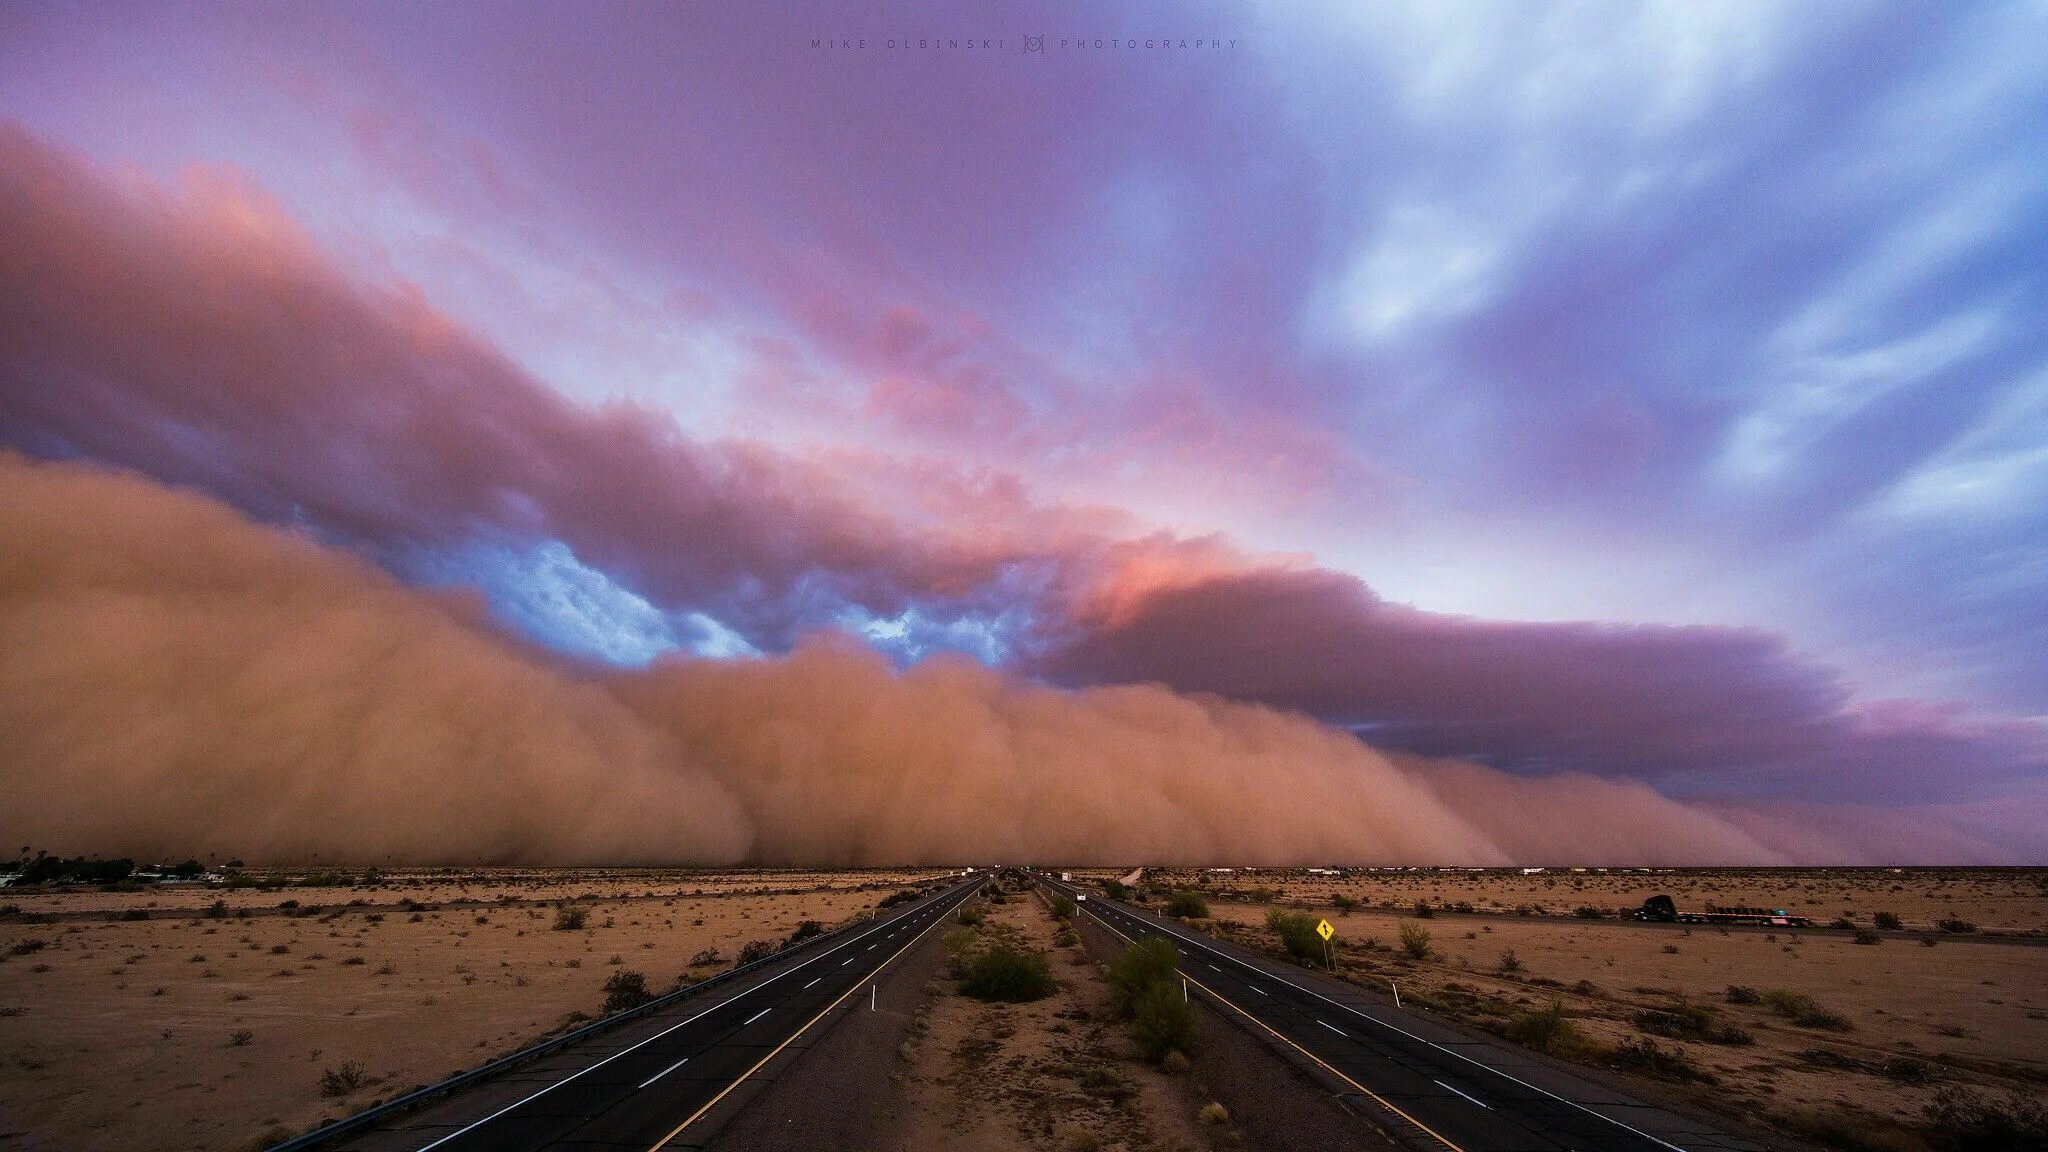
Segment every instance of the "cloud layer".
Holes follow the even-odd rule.
[[[406,574],[540,558],[510,578],[466,581],[501,588],[549,570],[585,628],[612,628],[643,653],[694,627],[761,651],[781,651],[818,629],[849,629],[908,659],[948,646],[1073,687],[1148,682],[1298,711],[1362,732],[1383,748],[1482,759],[1501,768],[1644,779],[1673,794],[1956,803],[2027,787],[2048,765],[2041,725],[1924,703],[1862,701],[1844,674],[1793,653],[1779,636],[1730,628],[1482,621],[1384,603],[1354,576],[1248,551],[1222,538],[1143,534],[1117,510],[1039,503],[1017,479],[868,453],[797,454],[756,442],[691,438],[666,414],[620,404],[593,408],[560,397],[400,282],[364,285],[340,273],[274,203],[231,173],[197,168],[173,191],[134,175],[112,176],[10,124],[0,128],[0,439],[34,455],[102,460],[206,491],[267,521],[296,525]]]
[[[279,860],[864,864],[1013,860],[1289,863],[1783,863],[1826,849],[1835,860],[2008,859],[2041,850],[2038,830],[1981,838],[1925,818],[1910,850],[1827,837],[1831,814],[1775,820],[1767,810],[1719,812],[1670,800],[1641,785],[1571,775],[1532,782],[1477,765],[1387,755],[1297,714],[1145,686],[1061,690],[1027,683],[959,658],[937,658],[903,673],[848,641],[819,642],[773,660],[663,662],[643,672],[594,678],[493,630],[472,600],[410,590],[357,558],[246,518],[207,498],[127,475],[3,454],[0,470],[0,787],[12,798],[0,827],[10,842],[153,856],[211,852]]]

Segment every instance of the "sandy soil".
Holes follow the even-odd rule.
[[[1578,907],[1591,906],[1612,914],[1637,909],[1650,894],[1670,894],[1682,910],[1703,909],[1707,903],[1767,906],[1810,917],[1823,926],[1841,917],[1868,928],[1879,910],[1897,915],[1908,929],[1931,929],[1938,920],[1956,916],[1990,932],[2048,932],[2048,869],[1813,869],[1549,870],[1529,876],[1513,870],[1346,870],[1342,876],[1314,875],[1302,870],[1238,870],[1227,873],[1192,870],[1155,870],[1148,875],[1183,887],[1205,881],[1212,890],[1248,893],[1269,888],[1280,900],[1327,903],[1340,894],[1368,907],[1411,908],[1418,899],[1444,909],[1468,904],[1473,911],[1513,914],[1518,909],[1568,916]]]
[[[655,991],[690,973],[700,979],[730,965],[745,942],[784,939],[805,918],[832,924],[865,912],[896,887],[866,873],[843,876],[816,891],[780,896],[747,895],[744,889],[793,887],[781,877],[717,883],[692,877],[671,887],[705,894],[644,897],[649,880],[603,881],[587,877],[532,887],[470,881],[468,889],[523,902],[491,908],[377,911],[345,900],[391,894],[323,888],[264,894],[272,908],[282,898],[333,903],[319,914],[27,922],[0,922],[0,1149],[233,1149],[299,1130],[511,1051],[564,1025],[572,1013],[599,1014],[605,980],[622,969],[642,971]],[[555,908],[534,902],[603,890],[615,895],[592,901],[583,930],[554,930]],[[359,1063],[365,1083],[339,1096],[322,1095],[322,1073]],[[460,879],[440,878],[430,890],[438,900],[465,888]],[[76,894],[93,902],[110,895],[164,899],[165,894]],[[692,958],[715,948],[716,962],[692,966]]]
[[[136,909],[167,914],[200,910],[219,900],[230,910],[271,911],[288,898],[303,906],[395,906],[408,901],[433,905],[576,900],[668,899],[680,896],[717,896],[748,893],[775,894],[807,890],[885,888],[939,876],[935,870],[851,870],[510,869],[492,868],[463,870],[435,869],[377,871],[365,883],[362,871],[346,872],[346,884],[306,885],[307,870],[245,873],[237,886],[199,884],[137,885],[126,891],[79,887],[0,890],[0,906],[13,905],[26,914],[122,914]]]
[[[879,1147],[897,1152],[1016,1149],[1081,1150],[1199,1149],[1233,1147],[1239,1136],[1228,1123],[1205,1125],[1196,1118],[1205,1103],[1186,1076],[1171,1076],[1138,1061],[1121,1026],[1110,1020],[1107,988],[1076,938],[1067,945],[1056,944],[1057,923],[1037,896],[1019,892],[989,909],[981,934],[1049,953],[1060,989],[1050,997],[1027,1004],[987,1004],[961,996],[950,979],[933,980],[929,1005],[913,1026],[903,1049],[905,1106]]]
[[[1599,1052],[1646,1036],[1643,1014],[1699,1005],[1709,1011],[1713,1030],[1737,1029],[1753,1043],[1714,1043],[1658,1031],[1659,1019],[1648,1018],[1655,1043],[1679,1050],[1713,1082],[1662,1082],[1659,1090],[1729,1114],[1764,1117],[1791,1131],[1812,1132],[1817,1117],[1847,1116],[1864,1128],[1912,1127],[1938,1091],[1959,1086],[1997,1097],[2011,1091],[2039,1098],[2048,1087],[2048,947],[2022,942],[1947,939],[1929,948],[1908,935],[1881,934],[1881,944],[1859,944],[1840,934],[1660,929],[1609,921],[1507,916],[1414,918],[1334,909],[1324,900],[1313,907],[1338,927],[1345,977],[1382,992],[1398,979],[1405,1001],[1491,1030],[1557,999],[1587,1042],[1577,1057],[1610,1066]],[[1999,884],[1988,884],[1968,903],[1954,891],[1883,895],[1900,908],[1982,911],[2003,902],[2012,923],[2035,917]],[[1278,943],[1264,927],[1268,904],[1215,900],[1210,930],[1277,951]],[[1729,1003],[1729,986],[1800,993],[1841,1019],[1836,1027],[1799,1023],[1766,1004]],[[1429,931],[1431,955],[1420,963],[1402,953],[1399,931],[1404,921]],[[1516,892],[1472,891],[1437,882],[1462,898],[1514,899]],[[1748,891],[1767,891],[1770,881],[1751,881]],[[1503,970],[1510,952],[1516,971]]]

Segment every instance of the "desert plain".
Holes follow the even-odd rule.
[[[0,902],[0,1149],[252,1149],[485,1061],[603,1013],[607,980],[634,971],[656,992],[709,976],[816,923],[824,930],[870,913],[889,895],[946,877],[952,869],[874,871],[442,869],[270,876],[262,885],[12,890]],[[1766,1131],[1786,1146],[1923,1152],[1926,1110],[1947,1092],[2040,1100],[2048,1080],[2048,870],[1845,869],[1647,871],[1255,870],[1148,870],[1131,894],[1162,913],[1172,892],[1199,892],[1205,905],[1190,926],[1279,953],[1269,913],[1311,913],[1335,924],[1339,976],[1466,1027],[1510,1036],[1554,1058],[1601,1071],[1639,1094]],[[1050,957],[1058,993],[1032,1004],[991,1006],[960,997],[936,948],[908,973],[924,997],[889,1073],[894,1099],[877,1147],[1223,1147],[1244,1137],[1229,1120],[1202,1123],[1209,1094],[1189,1078],[1228,1081],[1243,1069],[1216,1069],[1217,1021],[1203,1021],[1211,1065],[1174,1077],[1137,1058],[1103,1010],[1103,941],[1079,939],[1019,885],[978,931]],[[1803,930],[1636,923],[1618,915],[1659,891],[1689,910],[1713,903],[1779,906],[1820,926]],[[1548,1014],[1567,1023],[1532,1035],[1527,1021]],[[1880,911],[1898,918],[1898,929],[1876,929]]]

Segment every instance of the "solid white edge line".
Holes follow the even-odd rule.
[[[878,931],[883,925],[877,924],[867,932],[843,942],[725,1000],[660,1032],[546,1086],[530,1095],[420,1147],[416,1152],[428,1152],[540,1097],[620,1057],[628,1054],[702,1017],[761,989],[817,960],[821,959]]]
[[[1222,951],[1161,925],[1160,929],[1170,936],[1201,948],[1250,971],[1259,973],[1340,1008],[1372,1023],[1453,1056],[1500,1076],[1505,1079],[1603,1120],[1673,1152],[1689,1152],[1684,1148],[1642,1131],[1620,1120],[1513,1076],[1504,1071],[1445,1046],[1415,1035],[1395,1025],[1273,974]]]

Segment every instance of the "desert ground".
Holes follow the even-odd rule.
[[[433,870],[375,874],[270,873],[248,886],[4,892],[0,910],[0,1149],[246,1149],[482,1062],[603,1011],[605,981],[620,971],[642,972],[654,992],[731,967],[749,942],[781,943],[807,919],[831,928],[939,871]],[[1156,906],[1166,891],[1205,892],[1210,915],[1191,924],[1275,951],[1268,911],[1311,911],[1337,925],[1340,975],[1415,1006],[1629,1078],[1643,1095],[1771,1125],[1825,1147],[1924,1152],[1925,1107],[1957,1087],[1986,1096],[2048,1094],[2048,872],[2019,870],[1802,870],[1794,872],[1350,872],[1148,871],[1138,894]],[[1108,1009],[1100,962],[1035,896],[1016,891],[986,908],[971,947],[1008,943],[1049,957],[1057,990],[1032,1003],[987,1003],[962,994],[943,958],[932,965],[879,1102],[889,1118],[872,1146],[907,1152],[938,1148],[1210,1149],[1257,1138],[1235,1115],[1266,1093],[1229,1095],[1248,1060],[1215,1061],[1231,1035],[1197,1046],[1193,1073],[1144,1063]],[[1864,934],[1643,924],[1576,913],[1631,908],[1656,891],[1690,909],[1712,903],[1771,904],[1825,923],[1846,917]],[[1549,1011],[1566,1023],[1532,1038],[1527,1023]],[[1403,928],[1428,933],[1421,957],[1403,946]],[[1870,931],[1878,911],[1900,917],[1900,931]],[[1970,933],[1930,931],[1944,918],[1978,926]],[[564,906],[582,910],[581,925],[558,927]],[[1204,1122],[1212,1091],[1232,1104]]]
[[[728,968],[750,941],[782,942],[807,919],[831,928],[931,872],[436,872],[384,874],[369,885],[1,894],[0,963],[0,1149],[235,1149],[252,1147],[475,1065],[602,1011],[605,981],[620,971],[640,971],[653,992]],[[584,910],[581,928],[555,928],[562,903]]]
[[[1210,893],[1208,931],[1278,951],[1280,943],[1266,925],[1269,910],[1310,911],[1337,926],[1341,975],[1386,993],[1398,982],[1404,1002],[1493,1031],[1530,1036],[1528,1018],[1556,1004],[1568,1022],[1561,1035],[1535,1044],[1565,1058],[1622,1070],[1653,1083],[1654,1092],[1844,1147],[1912,1149],[1927,1106],[1946,1090],[2037,1099],[2048,1093],[2048,946],[2032,935],[2048,920],[2047,874],[2037,870],[1940,871],[1832,870],[1790,874],[1706,872],[1610,875],[1400,872],[1333,877],[1300,873],[1151,872],[1145,878],[1151,903],[1166,889],[1192,887]],[[1828,922],[1842,916],[1865,928],[1861,937],[1842,932],[1648,925],[1572,915],[1577,906],[1632,907],[1654,891],[1672,894],[1682,909],[1714,903],[1768,904]],[[1959,918],[2014,934],[1915,932],[1945,918]],[[1900,916],[1903,931],[1868,931],[1877,910]],[[1428,934],[1423,957],[1403,946],[1403,927]],[[1540,904],[1554,915],[1514,914]],[[1429,917],[1416,916],[1417,900],[1431,904]],[[1474,914],[1437,910],[1463,904]],[[1645,1057],[1647,1041],[1665,1055]]]
[[[1185,1077],[1172,1076],[1138,1060],[1125,1029],[1112,1018],[1108,989],[1076,933],[1062,929],[1040,897],[1018,885],[988,906],[978,927],[955,929],[952,946],[981,947],[1002,943],[1049,956],[1057,987],[1048,997],[1026,1003],[986,1003],[962,994],[957,981],[942,976],[927,987],[929,997],[902,1050],[904,1099],[899,1126],[879,1146],[889,1152],[995,1152],[999,1150],[1186,1150],[1231,1147],[1230,1125],[1216,1110],[1204,1124],[1201,1110],[1210,1105]]]

